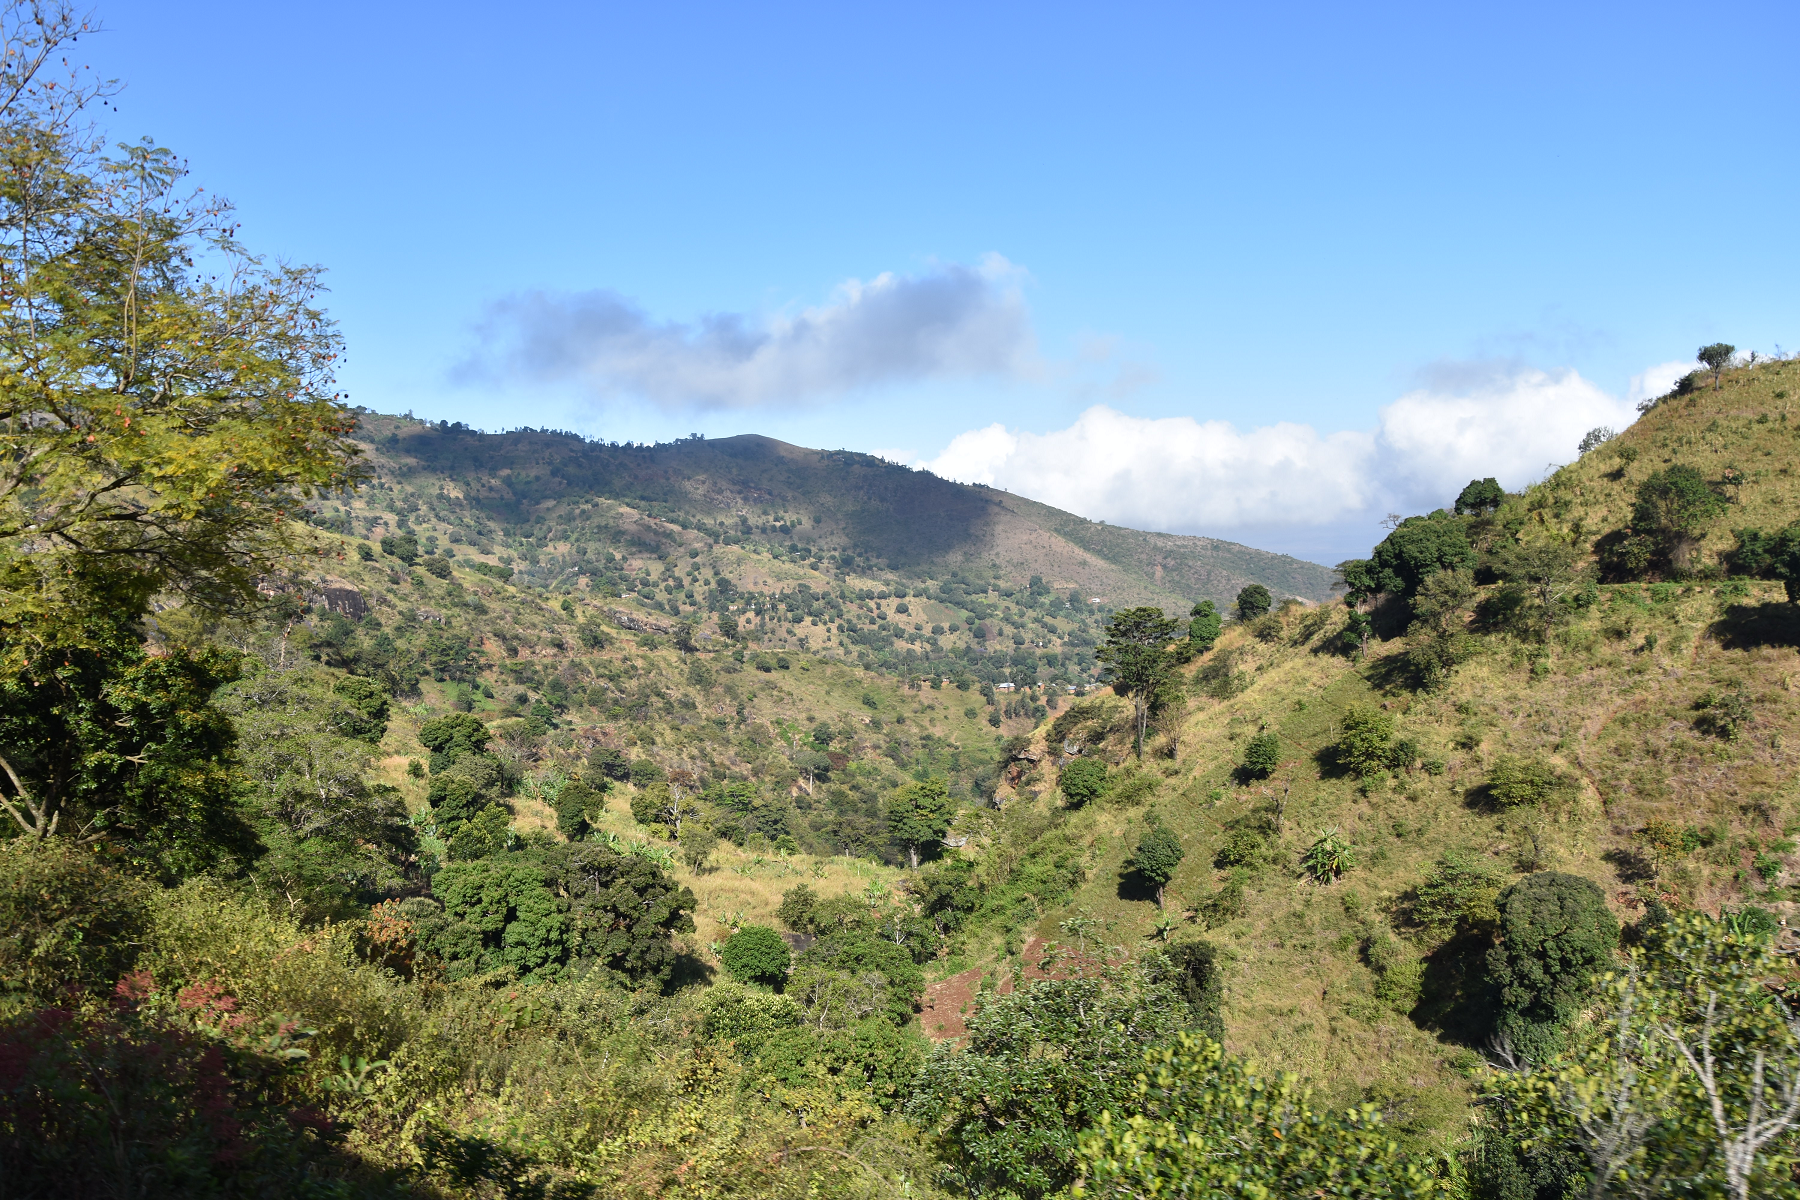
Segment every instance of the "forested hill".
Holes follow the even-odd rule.
[[[970,568],[1022,585],[1036,574],[1059,592],[1074,588],[1114,606],[1150,603],[1181,612],[1201,597],[1223,605],[1248,584],[1261,583],[1277,596],[1321,600],[1330,596],[1332,572],[1321,565],[1216,539],[1142,532],[1097,523],[996,489],[960,484],[863,454],[802,448],[757,435],[646,446],[607,444],[549,430],[486,434],[456,425],[369,414],[364,417],[363,437],[389,476],[430,492],[449,482],[491,537],[552,535],[565,544],[605,538],[624,521],[651,550],[661,536],[655,523],[633,524],[635,515],[710,533],[727,541],[757,543],[776,557],[916,581]],[[619,509],[597,512],[583,506],[609,500]]]

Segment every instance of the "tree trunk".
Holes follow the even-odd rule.
[[[1164,893],[1166,885],[1158,884],[1156,888],[1156,898],[1159,908],[1159,913],[1165,912],[1164,901]]]
[[[908,845],[910,865],[912,870],[916,871],[918,868],[918,849],[917,845]]]

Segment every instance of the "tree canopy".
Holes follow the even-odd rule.
[[[1180,628],[1179,622],[1164,616],[1162,608],[1145,606],[1125,609],[1114,614],[1107,624],[1105,643],[1096,651],[1095,658],[1106,665],[1108,675],[1115,691],[1132,699],[1136,724],[1135,749],[1140,758],[1150,703],[1172,674],[1177,664],[1169,648]]]
[[[1477,564],[1477,553],[1469,541],[1465,523],[1446,511],[1439,510],[1429,515],[1406,518],[1376,547],[1368,560],[1351,560],[1341,567],[1350,600],[1359,601],[1384,593],[1411,598],[1428,577],[1442,570],[1472,570]]]

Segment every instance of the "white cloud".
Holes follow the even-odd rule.
[[[1226,536],[1252,530],[1336,529],[1328,540],[1352,539],[1344,553],[1367,552],[1355,531],[1385,511],[1417,512],[1448,505],[1468,480],[1492,475],[1514,490],[1540,478],[1549,464],[1571,461],[1582,434],[1600,424],[1622,429],[1634,416],[1630,403],[1610,396],[1572,370],[1554,373],[1503,365],[1442,366],[1429,373],[1427,384],[1382,409],[1377,429],[1322,434],[1308,425],[1285,423],[1242,430],[1225,421],[1134,417],[1100,404],[1088,409],[1068,428],[1039,435],[992,425],[961,434],[936,458],[921,464],[944,477],[1005,487],[1082,515],[1136,527]]]
[[[598,397],[641,397],[667,407],[749,407],[772,403],[809,401],[883,384],[934,378],[1031,375],[1036,369],[1034,339],[1020,289],[1018,269],[996,254],[975,265],[943,264],[917,276],[884,273],[866,282],[850,279],[825,304],[793,314],[754,318],[739,314],[713,314],[691,324],[656,321],[635,304],[611,291],[521,294],[493,304],[479,328],[480,346],[454,373],[463,382],[574,385]]]
[[[1681,377],[1701,367],[1696,361],[1660,363],[1631,378],[1627,399],[1633,403],[1667,394]]]

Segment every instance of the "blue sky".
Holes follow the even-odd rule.
[[[342,380],[356,402],[494,428],[546,424],[624,440],[760,432],[805,444],[873,450],[1131,524],[1227,536],[1330,561],[1364,549],[1384,512],[1442,504],[1473,473],[1524,485],[1593,424],[1619,424],[1703,342],[1800,349],[1793,227],[1796,9],[1790,5],[1224,6],[872,5],[239,5],[121,0],[99,9],[108,31],[79,47],[98,70],[127,82],[112,132],[152,135],[190,159],[197,181],[237,201],[249,245],[271,255],[325,264],[351,355]]]

